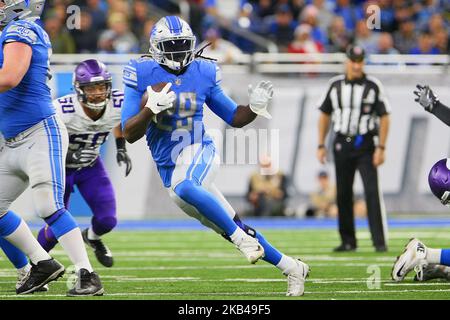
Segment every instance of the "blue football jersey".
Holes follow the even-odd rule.
[[[3,48],[7,43],[14,42],[21,42],[29,45],[32,49],[32,57],[30,67],[22,80],[18,86],[12,89],[0,94],[0,131],[7,139],[13,137],[55,113],[52,103],[50,88],[47,84],[49,77],[49,60],[51,53],[51,43],[48,35],[40,26],[33,22],[29,21],[20,20],[10,22],[4,29],[0,36],[0,42]],[[0,50],[0,65],[3,65],[4,57],[3,50]]]
[[[224,94],[220,86],[221,76],[220,70],[215,63],[201,59],[196,59],[188,66],[186,71],[178,76],[167,71],[151,58],[144,57],[136,60],[131,60],[124,69],[125,99],[122,111],[122,126],[124,127],[127,120],[139,113],[141,98],[147,87],[164,82],[172,83],[171,90],[176,93],[177,98],[173,109],[160,113],[149,126],[146,133],[148,146],[157,165],[160,174],[165,186],[170,186],[170,181],[176,158],[184,147],[194,143],[211,143],[211,139],[205,132],[203,121],[203,107],[205,103],[216,114],[229,124],[232,123],[237,104]]]

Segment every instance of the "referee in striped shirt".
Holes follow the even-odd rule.
[[[318,160],[324,165],[327,154],[327,149],[325,145],[325,139],[331,123],[335,136],[332,146],[333,150],[336,174],[338,215],[341,244],[333,251],[354,251],[357,247],[353,210],[353,187],[355,172],[359,171],[363,182],[368,213],[368,219],[374,247],[377,252],[387,251],[387,229],[384,204],[378,182],[377,167],[384,163],[385,157],[385,148],[389,127],[389,114],[390,108],[385,96],[381,83],[376,79],[365,74],[363,70],[365,53],[360,46],[350,46],[347,51],[346,73],[332,78],[325,96],[320,103],[319,108],[321,112],[318,125],[319,135],[317,154]]]

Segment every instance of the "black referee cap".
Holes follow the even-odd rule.
[[[351,60],[355,62],[360,62],[364,60],[365,56],[365,50],[360,46],[355,45],[357,46],[350,45],[347,49],[346,54],[347,57]]]

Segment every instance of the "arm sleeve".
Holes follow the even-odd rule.
[[[19,21],[9,27],[6,31],[3,44],[4,43],[19,42],[27,44],[31,46],[37,43],[38,39],[37,33],[33,30],[32,30],[31,26],[26,23]]]
[[[434,115],[448,126],[450,126],[450,108],[446,106],[440,102],[438,102],[434,107],[432,111],[432,115],[433,113]]]
[[[205,101],[209,108],[218,116],[228,124],[231,125],[233,121],[235,113],[237,109],[237,103],[235,102],[229,97],[225,94],[220,86],[216,85],[211,91],[210,95],[206,101]]]

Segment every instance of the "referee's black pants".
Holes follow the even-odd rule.
[[[381,195],[379,190],[377,169],[373,164],[373,154],[375,150],[375,146],[372,135],[359,136],[359,138],[337,135],[333,144],[336,175],[337,201],[338,210],[339,230],[341,238],[343,244],[349,244],[355,247],[357,246],[355,231],[353,205],[353,186],[356,169],[360,172],[364,187],[366,204],[368,213],[368,220],[374,247],[387,245],[384,232],[384,218],[382,214],[382,204]]]

